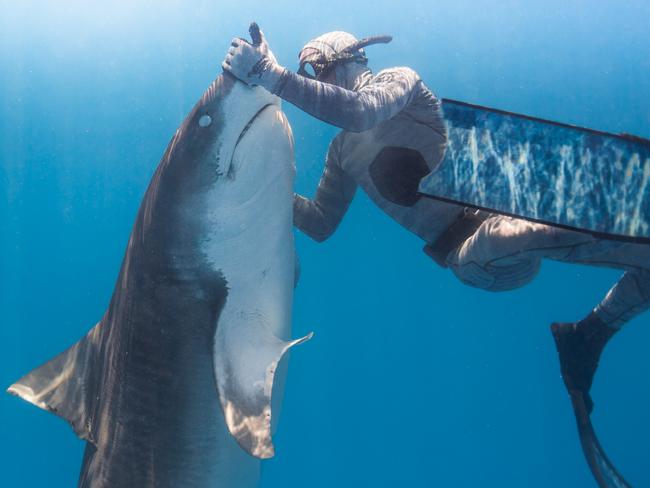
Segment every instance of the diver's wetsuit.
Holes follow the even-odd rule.
[[[593,312],[608,326],[618,328],[635,316],[650,307],[650,246],[595,238],[590,235],[500,215],[491,215],[482,224],[477,231],[447,257],[447,264],[462,281],[473,286],[493,291],[508,290],[519,287],[531,281],[539,271],[542,257],[567,262],[622,269],[626,272]]]
[[[433,242],[462,213],[462,207],[421,198],[414,206],[406,207],[388,201],[381,195],[369,173],[369,166],[382,148],[387,145],[411,148],[421,153],[430,171],[441,162],[446,143],[446,130],[439,101],[424,84],[413,70],[406,68],[395,68],[383,71],[374,76],[368,71],[361,77],[355,91],[307,79],[291,73],[291,79],[282,84],[277,94],[320,119],[346,129],[336,136],[329,147],[325,169],[313,201],[296,194],[294,208],[294,225],[317,241],[323,241],[332,234],[340,222],[358,186],[362,187],[374,202],[396,221],[428,242]]]
[[[593,405],[589,391],[604,347],[622,324],[650,306],[650,246],[597,239],[589,235],[486,212],[476,212],[436,200],[418,197],[418,183],[423,176],[439,166],[448,140],[440,102],[410,68],[395,68],[382,71],[375,76],[366,68],[367,60],[362,47],[391,40],[389,36],[377,36],[360,40],[348,33],[337,31],[324,34],[306,44],[299,54],[299,75],[290,72],[278,64],[256,24],[250,28],[252,45],[235,37],[222,65],[223,69],[249,84],[260,85],[313,116],[344,129],[330,144],[324,172],[313,200],[297,195],[294,201],[294,224],[317,241],[324,241],[335,231],[353,198],[357,186],[361,186],[375,203],[395,220],[425,241],[424,251],[437,263],[452,270],[460,280],[470,285],[492,291],[508,290],[527,284],[537,274],[542,258],[619,268],[626,272],[594,311],[576,323],[554,323],[551,328],[559,356],[562,375],[577,418],[582,447],[596,479],[608,486],[628,486],[604,455],[589,420]]]
[[[294,224],[303,232],[318,241],[323,241],[334,232],[350,204],[357,186],[361,186],[375,203],[398,222],[428,243],[434,243],[464,210],[460,207],[430,199],[421,199],[412,206],[397,205],[383,197],[368,170],[382,147],[391,146],[415,149],[421,153],[429,169],[434,169],[442,160],[447,136],[440,103],[414,71],[408,68],[394,68],[382,71],[373,77],[368,69],[355,79],[354,85],[348,89],[308,79],[286,71],[273,92],[321,120],[343,128],[330,145],[324,171],[313,201],[296,194],[294,205]],[[537,274],[542,258],[623,269],[625,274],[593,312],[610,327],[618,327],[650,306],[650,246],[597,239],[589,235],[499,215],[486,215],[484,221],[472,235],[449,253],[444,262],[463,283],[493,291],[509,290],[527,284]]]

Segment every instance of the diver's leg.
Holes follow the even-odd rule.
[[[617,330],[621,328],[624,324],[650,307],[650,271],[641,269],[634,271],[627,271],[608,293],[601,303],[594,309],[594,314],[604,323],[608,326]]]
[[[637,269],[626,272],[608,293],[601,303],[584,319],[576,323],[554,323],[551,328],[559,355],[562,374],[568,393],[582,393],[588,414],[593,410],[593,402],[589,393],[602,351],[611,337],[627,322],[650,307],[650,270]]]
[[[602,350],[621,325],[650,306],[650,246],[597,239],[590,235],[502,216],[492,216],[485,221],[478,230],[447,258],[447,264],[462,281],[470,285],[494,291],[509,290],[525,284],[532,280],[537,273],[542,258],[628,270],[621,280],[616,284],[597,308],[586,318],[576,323],[552,324],[552,330],[559,353],[563,377],[569,391],[577,391],[583,394],[586,406],[590,412],[592,405],[589,392]]]
[[[473,286],[491,291],[504,291],[520,287],[531,281],[537,274],[543,257],[565,260],[579,248],[585,246],[590,246],[595,240],[591,235],[568,231],[541,224],[494,214],[483,222],[477,231],[447,257],[446,264],[462,282]]]
[[[598,239],[589,234],[562,229],[547,225],[499,215],[493,215],[484,221],[475,233],[447,256],[446,264],[463,281],[473,286],[495,291],[516,288],[528,282],[536,275],[542,258],[546,258],[566,262],[586,264],[594,266],[616,268],[644,276],[650,273],[650,245],[629,243],[621,241]],[[620,292],[629,293],[631,288],[624,286]]]
[[[609,340],[624,324],[650,307],[650,246],[646,245],[603,240],[595,240],[592,244],[577,249],[563,260],[599,266],[613,267],[625,270],[623,277],[616,283],[590,315],[576,323],[552,324],[552,331],[559,354],[563,378],[570,393],[580,392],[584,399],[587,412],[591,412],[593,405],[589,392],[603,349]]]

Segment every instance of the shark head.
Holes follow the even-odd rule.
[[[295,171],[293,138],[290,126],[280,106],[280,99],[260,87],[250,87],[240,82],[235,82],[227,93],[219,99],[215,122],[211,115],[198,113],[198,131],[204,130],[211,131],[214,135],[210,140],[210,146],[204,153],[204,166],[214,172],[213,186],[207,192],[206,208],[209,212],[208,220],[215,239],[222,240],[240,234],[244,227],[252,227],[264,215],[282,225],[286,225],[286,219],[278,219],[277,212],[286,210],[292,199]],[[275,210],[274,215],[269,215],[270,206]]]

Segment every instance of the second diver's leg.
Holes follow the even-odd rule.
[[[583,397],[587,413],[591,413],[594,404],[589,393],[602,352],[611,337],[627,322],[650,307],[650,271],[642,269],[633,269],[625,273],[596,308],[584,319],[576,323],[557,323],[550,326],[559,355],[562,374],[567,389],[571,394],[580,393]]]

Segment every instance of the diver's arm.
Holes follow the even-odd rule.
[[[291,72],[278,64],[266,41],[264,36],[257,26],[251,24],[251,36],[254,29],[258,38],[255,45],[237,37],[231,41],[231,46],[222,64],[223,69],[250,85],[260,85],[306,112],[326,122],[349,131],[358,132],[367,130],[396,115],[407,105],[421,80],[414,70],[403,67],[382,71],[365,86],[355,91],[307,78]]]
[[[367,130],[399,113],[409,102],[421,78],[410,68],[396,68],[380,72],[369,84],[357,91],[348,90],[334,85],[310,79],[284,69],[277,82],[270,86],[270,91],[315,117],[346,130],[356,132]]]
[[[340,223],[352,200],[356,191],[356,184],[352,178],[344,172],[339,163],[339,140],[337,137],[330,146],[324,171],[317,189],[315,198],[311,200],[295,193],[294,200],[294,225],[300,230],[316,241],[321,242],[331,236]]]

